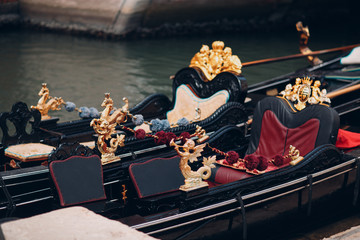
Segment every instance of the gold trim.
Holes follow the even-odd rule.
[[[292,112],[297,112],[297,110],[295,110],[290,102],[285,98],[281,96],[277,96],[277,97],[282,99],[288,104],[291,109],[292,110],[294,111]]]
[[[203,44],[199,52],[195,54],[190,63],[189,67],[192,67],[201,70],[205,77],[205,81],[210,81],[215,78],[215,76],[222,72],[229,72],[233,73],[237,75],[241,74],[241,70],[242,66],[239,57],[236,55],[232,55],[232,50],[229,46],[224,48],[225,44],[221,41],[214,41],[212,44],[212,49],[210,50],[209,46]]]

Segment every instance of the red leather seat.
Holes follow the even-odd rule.
[[[300,152],[302,157],[317,147],[321,145],[330,143],[335,144],[339,127],[339,117],[336,111],[331,108],[324,105],[311,105],[298,112],[294,110],[289,102],[283,98],[273,97],[268,97],[258,102],[254,114],[254,120],[252,124],[251,133],[246,155],[253,154],[264,156],[269,159],[277,155],[287,155],[289,150],[290,145],[295,146]],[[217,183],[226,183],[250,177],[252,176],[246,173],[225,167],[218,167],[212,171],[212,180]]]

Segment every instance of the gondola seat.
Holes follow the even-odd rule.
[[[47,144],[49,142],[41,137],[43,133],[49,134],[57,139],[61,139],[61,136],[50,131],[40,128],[41,116],[40,112],[37,110],[30,110],[26,104],[22,102],[17,102],[12,107],[11,112],[2,112],[0,115],[0,127],[2,134],[1,144],[0,149],[1,149],[0,154],[5,156],[0,156],[2,164],[10,162],[11,166],[16,168],[25,165],[30,166],[36,162],[41,162],[45,161],[53,148],[52,146]]]
[[[304,156],[318,147],[325,144],[335,144],[339,127],[339,117],[336,111],[327,106],[321,105],[312,105],[307,107],[301,111],[295,111],[291,104],[287,100],[277,97],[268,97],[258,102],[254,114],[254,119],[251,129],[251,134],[248,147],[245,155],[253,154],[256,155],[261,155],[269,159],[273,158],[276,155],[282,155],[284,156],[288,154],[290,145],[294,146],[300,151],[300,155]],[[251,177],[253,175],[226,167],[219,166],[212,170],[211,180],[216,183],[223,184]]]
[[[173,99],[167,109],[163,109],[164,115],[154,116],[160,118],[168,120],[170,124],[176,125],[179,119],[185,118],[189,121],[196,122],[199,126],[207,125],[208,129],[212,126],[207,122],[213,121],[234,109],[238,110],[231,117],[236,121],[242,121],[246,115],[241,112],[247,91],[247,86],[246,79],[241,75],[236,75],[229,72],[224,72],[219,74],[211,81],[204,81],[200,73],[193,68],[184,68],[177,72],[173,81]],[[139,104],[139,106],[150,106],[155,105],[149,101],[151,98],[145,102]],[[151,132],[148,125],[145,124],[140,127],[146,131]],[[133,114],[141,112],[136,105]],[[194,128],[195,124],[191,124],[188,130]],[[152,119],[146,119],[149,121]]]

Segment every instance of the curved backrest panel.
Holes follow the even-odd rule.
[[[246,154],[258,154],[270,158],[277,154],[284,155],[288,154],[289,146],[292,145],[299,149],[301,156],[305,155],[316,147],[321,145],[330,143],[335,144],[339,127],[339,117],[336,111],[329,107],[322,105],[311,105],[299,112],[294,112],[286,100],[276,97],[269,97],[262,100],[258,103],[254,112],[254,120],[252,126],[250,141]]]
[[[245,78],[241,75],[236,75],[229,72],[225,72],[218,74],[212,81],[205,82],[198,71],[193,68],[184,68],[177,72],[173,81],[173,102],[176,94],[176,89],[181,85],[185,84],[190,88],[197,97],[202,98],[207,98],[213,95],[222,90],[226,90],[229,94],[228,102],[238,102],[243,103],[245,99],[247,92],[247,83]]]
[[[167,119],[169,120],[170,124],[175,123],[181,118],[185,117],[186,119],[196,121],[200,121],[205,119],[209,117],[219,108],[223,105],[228,102],[229,94],[227,90],[222,90],[206,98],[198,98],[192,91],[188,86],[183,84],[177,88],[175,97],[174,101],[174,105],[173,109],[167,112]]]
[[[37,110],[29,110],[27,105],[22,102],[16,102],[12,107],[11,112],[4,112],[0,114],[0,125],[2,132],[3,136],[1,142],[5,146],[21,143],[28,142],[33,142],[38,141],[39,126],[41,119],[41,113]],[[13,125],[8,127],[8,124]]]

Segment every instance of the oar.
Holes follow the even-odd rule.
[[[242,67],[254,66],[255,65],[270,63],[275,62],[282,61],[299,58],[310,56],[319,55],[330,53],[334,52],[343,51],[349,50],[354,48],[360,46],[360,44],[353,44],[355,45],[351,45],[340,47],[328,49],[315,51],[305,54],[300,53],[291,55],[273,58],[271,58],[259,60],[248,62],[242,63]]]
[[[330,98],[330,99],[344,94],[347,93],[358,90],[359,88],[360,90],[360,85],[359,83],[360,81],[358,81],[358,84],[337,90],[334,91],[327,94],[326,97]]]

